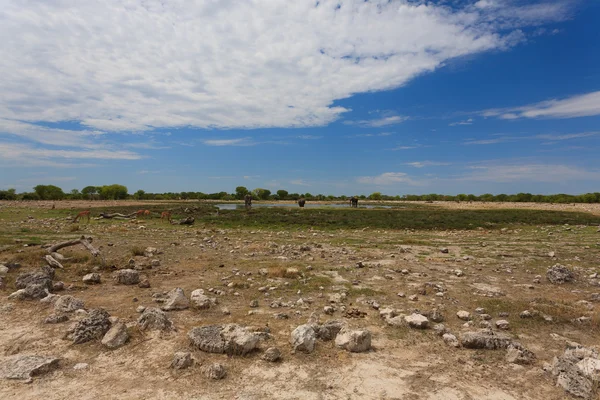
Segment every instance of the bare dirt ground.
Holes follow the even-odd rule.
[[[0,360],[19,353],[60,357],[59,368],[28,383],[0,379],[0,399],[479,399],[560,399],[569,398],[543,366],[564,352],[566,340],[587,346],[600,346],[597,296],[600,280],[592,275],[600,270],[600,234],[595,226],[526,226],[501,230],[423,231],[280,229],[219,229],[202,226],[171,226],[156,217],[139,221],[105,220],[74,224],[50,210],[52,203],[2,203],[0,263],[19,262],[21,267],[6,274],[0,294]],[[115,350],[108,350],[98,340],[82,344],[63,339],[70,323],[79,317],[70,314],[70,322],[45,325],[44,318],[53,312],[52,305],[34,301],[7,300],[18,274],[39,269],[46,251],[38,246],[75,238],[81,235],[93,236],[93,245],[102,252],[105,262],[91,256],[80,246],[63,249],[65,270],[57,270],[54,280],[65,282],[65,293],[84,300],[86,309],[102,308],[128,325],[129,343]],[[421,330],[388,325],[378,311],[388,306],[404,314],[440,311],[447,329],[456,335],[477,329],[481,322],[474,310],[481,306],[492,318],[491,323],[503,318],[510,323],[509,333],[537,356],[531,365],[507,363],[504,350],[473,350],[448,346],[431,329]],[[293,352],[289,341],[291,330],[308,321],[315,312],[322,322],[341,319],[354,328],[368,328],[373,335],[372,349],[364,353],[349,353],[330,342],[318,341],[313,353]],[[205,353],[191,348],[187,335],[190,328],[217,323],[236,323],[271,333],[259,350],[242,357]],[[138,306],[160,307],[154,296],[181,287],[188,297],[194,289],[203,289],[219,303],[207,310],[189,309],[167,313],[177,329],[173,333],[142,332],[137,326]],[[488,207],[574,210],[600,214],[600,205],[561,205],[474,203],[436,203],[432,206],[469,208]],[[150,289],[117,284],[111,277],[115,270],[134,267],[150,281]],[[576,273],[575,282],[555,286],[545,278],[547,268],[560,262]],[[169,368],[175,351],[191,351],[196,364],[182,371]],[[228,369],[224,380],[210,380],[201,373],[202,366],[217,361]],[[260,353],[268,347],[279,347],[283,359],[276,364],[261,360]],[[55,202],[57,210],[98,206],[98,202]],[[81,277],[90,272],[100,272],[102,284],[85,285]],[[463,309],[474,315],[470,323],[457,318],[456,312]],[[149,257],[140,255],[146,247],[158,248],[162,253]],[[343,311],[354,308],[366,315],[350,319]],[[524,310],[534,311],[535,318],[519,318]],[[324,306],[334,306],[334,315],[324,315]],[[72,368],[81,362],[89,365],[83,369]],[[258,300],[258,308],[249,307],[252,300]],[[161,265],[150,266],[155,258]]]

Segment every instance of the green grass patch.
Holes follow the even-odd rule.
[[[219,227],[236,228],[244,227],[255,228],[290,229],[297,228],[339,229],[424,229],[428,230],[475,229],[482,226],[488,229],[497,229],[519,225],[525,226],[529,225],[600,224],[600,217],[585,213],[538,210],[462,210],[405,208],[401,209],[372,210],[358,209],[294,209],[257,208],[250,210],[222,210],[217,214],[202,214],[196,221]]]

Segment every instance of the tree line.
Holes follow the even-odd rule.
[[[34,187],[32,192],[17,193],[15,189],[0,190],[0,200],[121,200],[125,199],[150,200],[243,200],[246,195],[251,194],[255,200],[291,200],[296,201],[301,198],[311,201],[346,201],[351,197],[343,195],[339,196],[307,193],[290,193],[285,190],[278,190],[274,193],[267,189],[261,188],[250,190],[243,186],[236,187],[234,193],[222,192],[213,193],[193,192],[182,192],[152,193],[139,190],[132,194],[128,194],[128,187],[117,184],[99,186],[86,186],[80,190],[74,189],[66,193],[59,187],[52,185],[38,185]],[[596,192],[577,195],[563,194],[541,195],[542,194],[521,193],[509,195],[505,194],[486,194],[478,195],[468,194],[448,195],[436,194],[387,196],[379,192],[375,192],[368,195],[358,195],[358,199],[365,200],[392,201],[396,200],[409,201],[462,201],[485,202],[528,202],[551,203],[600,203],[600,193]]]

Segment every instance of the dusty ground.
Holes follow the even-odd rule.
[[[41,354],[61,357],[60,368],[29,383],[0,381],[0,399],[14,399],[371,399],[568,399],[551,375],[543,371],[542,366],[564,351],[566,339],[588,346],[600,345],[598,304],[590,301],[600,289],[598,280],[588,276],[600,270],[600,234],[595,226],[527,226],[506,230],[439,231],[325,230],[209,229],[200,225],[185,227],[165,225],[158,218],[142,221],[97,221],[75,225],[53,215],[48,202],[35,209],[5,203],[1,232],[20,240],[0,244],[0,263],[18,261],[23,266],[5,277],[6,287],[0,291],[0,358],[16,354]],[[77,246],[60,251],[67,257],[74,257],[54,279],[66,282],[66,292],[84,300],[87,309],[102,307],[130,325],[131,340],[124,347],[110,352],[98,342],[75,345],[62,338],[69,323],[50,325],[42,323],[52,307],[35,301],[7,301],[17,274],[43,266],[44,250],[37,245],[75,238],[82,234],[90,235],[107,260],[105,266]],[[455,334],[478,328],[476,318],[473,327],[464,327],[455,312],[483,307],[496,321],[500,312],[509,312],[510,333],[538,356],[534,364],[522,366],[505,362],[503,351],[457,349],[447,346],[433,332],[386,326],[371,301],[409,313],[416,309],[422,312],[438,309],[445,317],[444,324]],[[261,360],[259,353],[237,358],[192,351],[197,365],[181,372],[169,369],[174,352],[189,348],[187,333],[194,326],[229,322],[269,329],[273,338],[261,347],[278,346],[283,352],[283,362],[272,364]],[[313,354],[292,354],[288,336],[295,327],[305,323],[313,312],[321,313],[320,320],[343,319],[354,327],[367,327],[373,333],[373,350],[367,353],[348,353],[335,347],[332,342],[319,342]],[[138,306],[158,306],[151,296],[177,287],[182,287],[187,295],[194,289],[222,289],[218,306],[205,311],[189,310],[168,312],[178,331],[167,335],[140,332],[135,326]],[[131,257],[140,266],[151,261],[132,254],[149,246],[161,249],[160,266],[140,271],[150,280],[151,288],[117,285],[110,277],[115,268],[126,268]],[[546,281],[545,270],[558,262],[577,272],[577,282],[558,286]],[[201,364],[218,360],[228,369],[226,379],[214,382],[199,374]],[[568,205],[564,206],[519,204],[525,208],[568,209],[600,213],[598,205]],[[338,311],[332,316],[322,314],[323,307],[330,304],[330,295],[347,292],[347,299],[334,305]],[[85,286],[80,277],[97,269],[104,279],[101,285]],[[551,323],[542,318],[520,319],[519,312],[532,309],[552,317]],[[356,308],[367,313],[365,318],[344,318],[341,308]],[[85,208],[87,203],[56,202],[57,208]],[[482,207],[479,203],[435,204],[446,207]],[[292,307],[270,308],[271,302],[293,303]],[[593,319],[583,324],[572,321],[583,315]],[[73,370],[76,363],[89,363],[88,369]],[[274,319],[276,313],[287,313],[289,320]],[[257,290],[262,286],[274,287],[265,295]],[[299,274],[286,275],[286,268],[297,268]],[[253,299],[259,299],[259,308],[248,307]],[[540,283],[534,283],[536,275],[542,275]],[[407,298],[417,293],[416,302]]]

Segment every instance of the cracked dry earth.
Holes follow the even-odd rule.
[[[570,398],[547,369],[555,357],[563,354],[567,342],[576,342],[588,347],[599,346],[598,302],[600,262],[600,234],[595,226],[527,226],[498,230],[442,231],[326,230],[212,229],[199,225],[188,227],[165,226],[157,219],[134,224],[128,221],[93,221],[74,232],[65,218],[48,218],[41,212],[27,220],[27,211],[15,211],[15,217],[2,222],[4,232],[17,232],[25,226],[35,226],[42,243],[50,244],[88,234],[107,260],[105,266],[80,247],[63,248],[65,270],[56,270],[54,281],[64,281],[66,290],[57,293],[83,299],[86,309],[102,308],[128,326],[130,338],[124,346],[110,351],[97,340],[78,345],[63,339],[70,323],[82,318],[72,314],[66,323],[44,324],[44,319],[53,312],[52,305],[37,301],[8,300],[18,274],[39,269],[45,251],[38,246],[24,246],[23,242],[1,246],[0,265],[16,261],[22,266],[6,273],[0,301],[0,360],[20,353],[60,357],[59,367],[26,383],[13,380],[0,380],[0,399],[406,399],[559,399]],[[508,333],[537,356],[532,363],[523,365],[507,362],[504,350],[467,349],[449,346],[432,330],[388,325],[379,312],[390,307],[403,314],[440,312],[447,330],[457,336],[480,327],[476,310],[491,316],[490,324],[501,319],[509,322]],[[313,353],[292,352],[289,333],[318,314],[320,321],[342,320],[354,328],[367,328],[372,334],[372,349],[365,353],[351,353],[336,347],[333,341],[318,341]],[[243,356],[205,353],[191,348],[187,334],[195,326],[235,323],[271,333],[258,350]],[[137,307],[160,307],[161,294],[180,287],[187,297],[198,288],[218,302],[204,311],[191,308],[166,312],[177,330],[163,333],[139,330]],[[150,289],[117,284],[111,277],[115,269],[134,268],[150,282]],[[557,286],[546,279],[547,268],[559,263],[574,271],[575,281]],[[177,370],[169,368],[175,351],[191,351],[195,363],[189,369]],[[226,367],[226,379],[212,381],[200,373],[202,367],[216,361]],[[268,347],[279,347],[283,360],[273,364],[262,360],[260,354]],[[93,271],[101,274],[101,284],[85,285],[81,277]],[[459,319],[456,312],[463,310],[474,316],[470,322]],[[149,257],[141,255],[148,246],[158,250]],[[519,317],[527,309],[534,318]],[[259,307],[249,306],[255,299]]]

